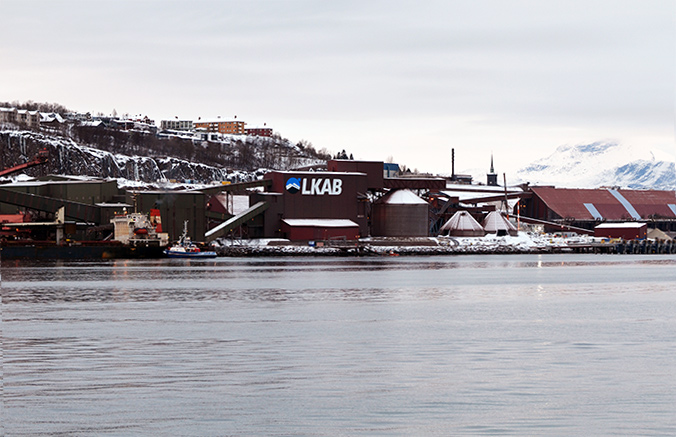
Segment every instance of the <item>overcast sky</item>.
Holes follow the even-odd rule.
[[[676,76],[676,3],[672,0],[558,0],[516,1],[508,0],[370,1],[264,0],[228,1],[48,1],[0,0],[3,28],[0,44],[0,100],[57,102],[80,112],[143,114],[156,119],[237,118],[255,126],[265,124],[292,141],[306,140],[334,153],[344,149],[357,159],[394,161],[422,171],[450,173],[450,148],[456,149],[456,169],[489,167],[491,151],[495,157],[496,172],[509,174],[535,158],[549,155],[558,145],[613,140],[676,154],[675,130]]]

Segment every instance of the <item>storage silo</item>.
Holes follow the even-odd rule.
[[[429,206],[427,202],[419,197],[407,188],[391,191],[376,201],[372,207],[372,226],[371,233],[373,236],[396,237],[417,237],[428,236],[429,222]]]

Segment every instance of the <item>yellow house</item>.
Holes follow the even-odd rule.
[[[224,134],[245,134],[245,122],[233,120],[233,121],[218,120],[212,121],[206,121],[197,120],[194,124],[195,129],[205,129],[209,132],[216,132]]]

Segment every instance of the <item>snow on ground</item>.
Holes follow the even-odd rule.
[[[219,239],[215,246],[221,248],[224,254],[244,255],[303,255],[307,254],[324,255],[343,253],[351,250],[356,253],[380,255],[417,254],[506,253],[532,253],[545,252],[555,249],[562,249],[577,245],[590,244],[600,240],[589,236],[565,236],[520,232],[517,236],[503,236],[489,235],[482,237],[447,237],[387,238],[371,237],[361,239],[350,248],[350,242],[340,247],[333,246],[329,243],[322,245],[295,243],[282,239],[263,239],[237,240]]]

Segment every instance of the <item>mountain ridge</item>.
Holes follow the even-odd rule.
[[[651,189],[672,190],[676,189],[676,165],[672,156],[658,150],[644,149],[612,141],[600,141],[592,143],[560,146],[549,156],[536,160],[517,171],[515,184],[527,182],[532,185],[552,185],[569,188],[595,188],[603,186],[614,186],[631,189]]]

